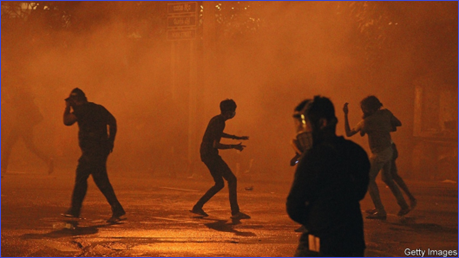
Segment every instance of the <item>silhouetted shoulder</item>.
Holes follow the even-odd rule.
[[[208,129],[214,131],[223,131],[223,130],[225,126],[225,122],[224,118],[220,115],[216,115],[210,120],[208,125]]]
[[[90,102],[89,104],[91,104],[91,109],[97,112],[103,113],[107,113],[110,114],[110,113],[103,105],[95,103]]]
[[[211,117],[210,123],[214,123],[218,124],[225,123],[224,119],[221,115],[218,115],[214,116],[212,119]]]
[[[103,105],[91,102],[87,103],[93,108],[102,110],[106,110],[106,109]]]
[[[343,137],[339,137],[340,139],[338,140],[342,142],[340,143],[343,144],[344,149],[345,149],[349,152],[363,155],[367,156],[366,151],[358,144],[352,141],[353,140],[346,139]]]
[[[386,116],[390,116],[388,117],[393,116],[393,114],[390,110],[386,109],[382,109],[378,111]]]

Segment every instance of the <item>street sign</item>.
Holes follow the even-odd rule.
[[[194,29],[189,29],[185,30],[168,30],[167,33],[167,39],[170,40],[188,40],[195,39],[196,37],[196,30]]]
[[[196,29],[198,21],[198,2],[179,2],[175,3],[168,3],[167,10],[167,40],[192,40],[196,39]]]
[[[192,27],[196,26],[197,22],[196,21],[196,16],[179,16],[175,17],[168,17],[167,20],[167,24],[168,28],[185,27],[194,26]]]
[[[196,14],[197,12],[197,2],[183,2],[179,3],[168,3],[167,14],[170,15],[189,14]]]

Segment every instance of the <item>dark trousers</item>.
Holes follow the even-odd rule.
[[[76,172],[76,177],[75,184],[72,196],[71,207],[70,212],[74,215],[79,216],[84,198],[86,194],[88,186],[87,180],[90,174],[92,175],[94,182],[105,197],[110,205],[113,213],[113,215],[124,215],[125,212],[122,206],[119,202],[109,181],[106,166],[107,159],[109,154],[109,151],[105,149],[93,149],[91,150],[84,150],[82,156],[80,157]]]
[[[224,179],[228,182],[229,194],[229,198],[231,209],[233,215],[239,212],[239,208],[237,200],[237,179],[221,156],[217,155],[218,156],[207,157],[203,157],[202,160],[209,170],[213,178],[215,183],[200,199],[196,204],[195,207],[202,208],[205,203],[207,202],[217,193],[224,187]]]

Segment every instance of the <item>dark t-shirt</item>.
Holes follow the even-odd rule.
[[[204,134],[201,145],[200,150],[200,152],[201,158],[217,156],[218,154],[218,149],[214,148],[213,144],[216,139],[218,143],[219,142],[222,136],[225,126],[225,120],[221,114],[212,118],[209,123]]]
[[[287,199],[287,212],[293,220],[304,225],[310,233],[320,238],[321,249],[329,253],[335,253],[350,252],[365,249],[365,244],[363,230],[363,221],[359,201],[363,199],[367,191],[369,180],[370,163],[367,155],[363,148],[353,142],[340,137],[335,138],[314,145],[301,159],[296,170],[293,184]]]
[[[107,125],[111,124],[116,126],[116,121],[112,114],[104,107],[100,105],[90,102],[84,104],[79,106],[75,106],[73,114],[77,117],[78,127],[79,125],[79,131],[78,135],[80,147],[84,150],[90,148],[107,146],[108,140]]]

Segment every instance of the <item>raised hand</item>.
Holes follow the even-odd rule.
[[[343,107],[343,112],[347,115],[349,111],[348,108],[348,103],[346,102]]]

